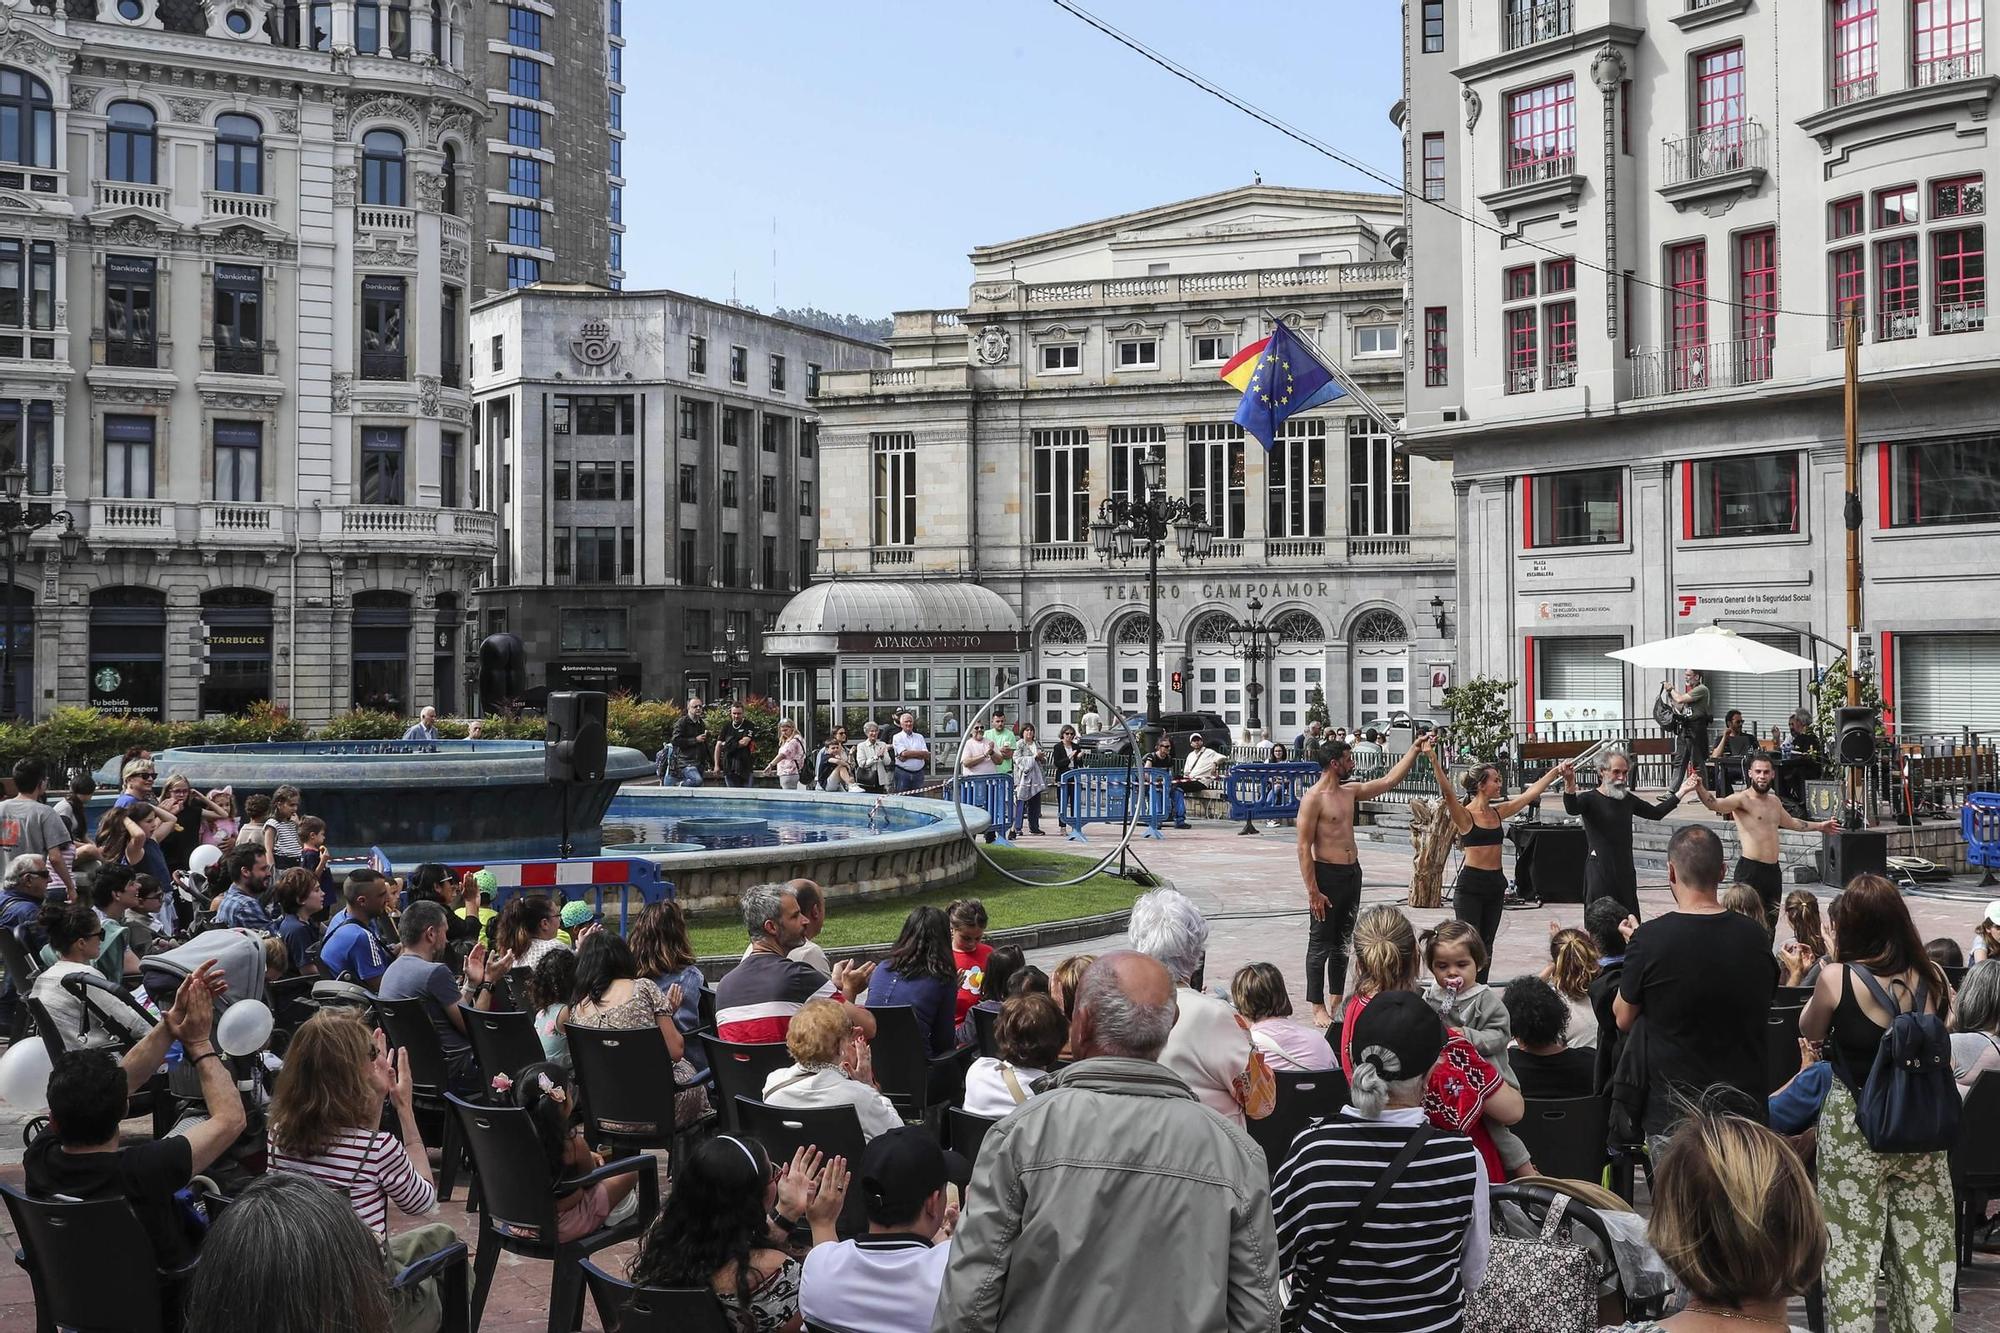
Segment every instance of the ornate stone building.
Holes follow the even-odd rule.
[[[55,524],[36,533],[0,601],[13,623],[14,710],[27,717],[75,703],[183,719],[271,698],[312,722],[362,702],[403,711],[462,697],[468,593],[495,553],[496,526],[470,465],[464,358],[472,248],[462,173],[486,112],[462,72],[465,4],[398,0],[65,0],[57,5],[0,0],[0,462],[23,469],[28,502],[66,511],[88,543],[78,563],[61,563]]]

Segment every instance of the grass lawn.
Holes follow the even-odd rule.
[[[1028,887],[1014,883],[982,862],[975,877],[950,889],[853,904],[834,903],[818,943],[827,948],[893,943],[909,910],[922,904],[943,908],[957,898],[979,897],[987,908],[990,930],[1113,912],[1129,906],[1144,889],[1133,881],[1102,873],[1078,885],[1059,888]],[[1060,853],[995,847],[987,849],[997,862],[1020,874],[1068,879],[1086,869],[1096,859]],[[692,943],[698,955],[707,956],[741,953],[745,936],[740,922],[733,918],[703,918],[691,923]]]

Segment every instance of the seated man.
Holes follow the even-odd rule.
[[[126,1198],[153,1242],[155,1263],[166,1268],[187,1264],[195,1250],[173,1195],[219,1158],[244,1130],[247,1118],[230,1074],[212,1043],[213,995],[224,979],[211,959],[182,982],[171,1010],[120,1062],[104,1049],[69,1050],[56,1060],[47,1090],[52,1127],[27,1147],[23,1162],[28,1191],[38,1196],[77,1199]],[[175,1039],[198,1070],[207,1119],[185,1123],[166,1139],[120,1146],[120,1125],[131,1097],[152,1078]]]
[[[380,978],[378,993],[384,1000],[421,999],[438,1036],[449,1072],[450,1091],[469,1097],[483,1091],[461,1006],[468,1003],[477,1010],[492,1010],[495,986],[512,966],[513,956],[506,952],[489,961],[485,944],[476,944],[465,962],[463,986],[441,960],[448,946],[448,913],[441,903],[421,899],[404,910],[399,926],[401,951]]]
[[[1813,715],[1802,708],[1793,712],[1788,719],[1788,731],[1781,744],[1777,787],[1781,801],[1800,810],[1805,809],[1805,783],[1823,775],[1823,751],[1821,739],[1811,730]]]
[[[806,1259],[800,1291],[800,1313],[815,1325],[841,1329],[866,1329],[886,1333],[929,1333],[959,1209],[945,1197],[948,1178],[966,1179],[971,1169],[958,1154],[939,1148],[934,1135],[922,1126],[903,1126],[878,1135],[867,1144],[853,1187],[864,1194],[869,1228],[866,1236],[812,1248]]]
[[[1515,1043],[1511,1061],[1522,1097],[1535,1100],[1558,1100],[1594,1096],[1596,1052],[1588,1048],[1569,1048],[1564,1035],[1570,1012],[1559,994],[1545,981],[1533,976],[1518,976],[1507,984],[1502,996]]]
[[[347,973],[368,990],[376,991],[390,960],[375,929],[377,919],[385,916],[392,883],[372,868],[363,867],[352,872],[346,878],[344,890],[348,911],[332,920],[320,948],[318,967],[324,975],[337,978]]]
[[[1149,769],[1163,770],[1169,781],[1168,792],[1169,812],[1175,828],[1187,829],[1185,793],[1174,779],[1175,766],[1170,738],[1162,733],[1154,750],[1145,757],[1144,766]]]
[[[1726,714],[1724,732],[1710,752],[1709,768],[1713,776],[1712,789],[1719,795],[1729,795],[1732,783],[1742,779],[1747,758],[1758,749],[1754,736],[1746,732],[1741,710],[1731,709]]]

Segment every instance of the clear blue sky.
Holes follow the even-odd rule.
[[[1267,183],[1326,188],[1367,188],[1365,179],[1245,117],[1042,0],[873,0],[851,5],[812,0],[752,0],[719,6],[667,0],[627,0],[626,285],[669,287],[721,299],[772,307],[772,219],[777,218],[777,302],[867,316],[964,302],[972,247],[1247,183],[1256,169]],[[1386,113],[1400,94],[1399,5],[1393,0],[1332,0],[1250,9],[1183,0],[1082,0],[1098,16],[1289,122],[1392,176],[1400,172],[1400,144]]]

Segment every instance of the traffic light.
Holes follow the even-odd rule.
[[[1844,765],[1859,766],[1868,764],[1875,757],[1878,708],[1864,706],[1843,706],[1837,712],[1837,729],[1834,750],[1837,761]]]
[[[1179,671],[1175,671],[1171,673],[1171,690],[1178,692],[1183,690],[1183,674]]]
[[[545,778],[551,782],[592,782],[604,780],[607,763],[607,695],[600,691],[560,691],[548,695],[545,764]]]

